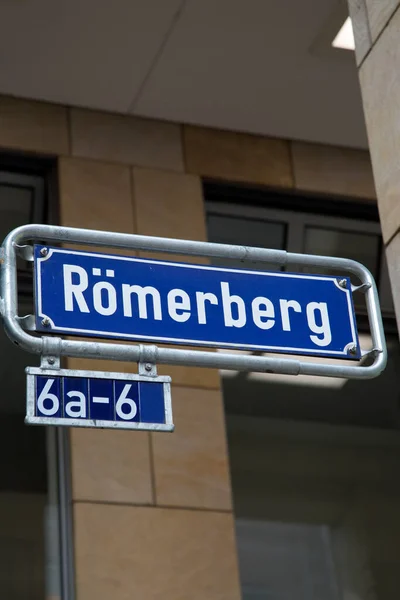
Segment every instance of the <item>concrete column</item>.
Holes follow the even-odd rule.
[[[387,256],[397,319],[400,322],[400,174],[400,0],[348,0],[350,12],[352,17],[356,43],[356,57],[358,68],[375,182],[382,230]]]
[[[398,326],[400,323],[400,0],[348,0],[356,41],[356,55],[375,183],[384,242],[386,250]],[[400,562],[396,553],[387,552],[385,547],[385,552],[382,551],[374,557],[372,567],[377,587],[377,597],[382,598],[395,598],[399,595],[397,583]],[[391,514],[389,530],[394,531],[399,519]],[[379,518],[387,520],[387,513],[383,510]]]

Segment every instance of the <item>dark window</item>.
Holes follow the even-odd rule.
[[[234,244],[264,247],[268,243],[268,247],[276,249],[284,249],[286,245],[287,227],[286,223],[277,221],[264,220],[214,213],[211,210],[207,216],[208,235],[210,240],[228,244]],[[235,267],[239,267],[243,266],[243,262],[237,261],[231,261],[230,266]],[[223,265],[227,263],[222,259],[213,259],[213,264],[218,265]],[[249,264],[249,268],[256,268],[256,265]]]
[[[294,252],[344,257],[360,261],[371,270],[378,284],[388,343],[389,359],[387,370],[377,379],[366,382],[302,376],[298,377],[260,373],[223,372],[224,397],[227,411],[232,414],[304,421],[328,422],[332,424],[391,429],[400,427],[400,415],[398,398],[400,387],[400,352],[394,316],[393,303],[377,212],[375,208],[344,201],[337,202],[320,199],[299,197],[295,198],[281,194],[250,190],[248,199],[244,188],[219,186],[206,183],[204,187],[207,204],[208,241],[284,249]],[[361,345],[366,349],[370,347],[369,329],[366,317],[364,296],[359,293],[354,295]],[[245,266],[261,269],[269,267],[254,263]],[[225,260],[226,266],[238,266]]]
[[[349,201],[301,196],[212,183],[205,186],[210,241],[236,244],[248,239],[250,245],[286,249],[293,252],[342,256],[360,261],[372,271],[378,283],[388,345],[389,364],[381,377],[365,382],[347,379],[222,371],[222,376],[242,594],[243,600],[292,599],[342,600],[350,594],[363,599],[381,581],[396,581],[398,563],[384,560],[380,563],[372,558],[380,555],[382,548],[397,548],[399,534],[396,525],[398,487],[394,473],[399,462],[400,392],[400,350],[387,269],[376,207]],[[363,296],[359,294],[356,308],[361,344],[370,347],[369,330],[362,301]],[[278,222],[285,234],[280,237],[271,235]],[[261,264],[249,264],[250,268],[269,269]],[[327,359],[303,358],[320,362]]]
[[[37,600],[46,598],[45,583],[45,514],[47,501],[46,434],[45,428],[28,427],[24,424],[25,406],[25,366],[38,364],[38,358],[25,353],[10,342],[1,327],[0,332],[0,451],[2,458],[0,469],[0,596],[9,600]],[[0,155],[0,232],[1,242],[12,229],[30,222],[44,223],[47,219],[47,192],[51,164]],[[32,312],[32,268],[21,260],[18,265],[20,301],[19,312]]]

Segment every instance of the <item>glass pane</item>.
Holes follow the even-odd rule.
[[[305,227],[305,253],[351,259],[360,262],[368,268],[377,280],[379,272],[379,264],[381,240],[380,236],[376,234],[369,234],[324,228],[314,227]],[[361,293],[357,293],[353,295],[354,304],[358,312],[366,312],[365,296]],[[338,271],[319,268],[311,268],[307,267],[306,271],[322,274],[324,273],[338,275]],[[353,283],[358,284],[358,281],[352,279]]]
[[[223,380],[232,486],[237,528],[237,540],[243,599],[254,600],[343,600],[354,597],[361,600],[368,597],[364,590],[372,589],[381,576],[380,565],[376,566],[369,558],[380,554],[382,547],[398,547],[399,528],[394,526],[398,509],[398,486],[395,475],[400,458],[398,432],[400,425],[399,396],[400,350],[397,336],[388,337],[389,362],[387,368],[379,378],[365,381],[258,373],[229,373]],[[389,583],[398,581],[398,564],[394,561],[384,564]],[[393,583],[393,595],[378,594],[377,599],[395,598],[397,589]],[[375,533],[371,534],[371,514],[374,520]],[[358,579],[351,579],[355,571]],[[316,524],[326,526],[321,530]]]
[[[1,212],[0,227],[0,237],[2,241],[11,230],[30,221],[32,204],[32,193],[29,187],[20,187],[5,185],[0,185],[0,208]]]
[[[307,254],[315,254],[343,258],[347,258],[359,261],[369,269],[376,278],[377,274],[380,249],[380,236],[378,235],[315,227],[306,227],[305,236],[305,245],[304,252]]]
[[[213,242],[238,245],[244,245],[276,249],[284,249],[286,237],[286,225],[283,223],[249,219],[238,217],[233,217],[211,213],[208,216],[207,222],[208,228],[208,241]],[[241,268],[261,269],[260,263],[256,264],[248,261],[237,261],[221,259],[213,259],[211,264]],[[268,270],[278,270],[276,268],[268,266]]]
[[[371,380],[362,380],[301,375],[297,376],[266,373],[242,373],[234,371],[222,371],[222,377],[225,407],[228,414],[252,417],[288,420],[292,421],[315,422],[375,429],[400,430],[400,420],[399,389],[400,385],[400,347],[397,335],[387,335],[388,361],[386,369],[379,377]],[[365,334],[360,334],[361,347],[366,349],[371,347],[371,338]],[[328,359],[313,359],[313,362],[329,362]]]
[[[338,600],[336,592],[337,587],[332,566],[332,552],[327,541],[326,528],[322,526],[297,523],[282,523],[258,519],[236,519],[236,532],[240,573],[243,595],[243,600]]]

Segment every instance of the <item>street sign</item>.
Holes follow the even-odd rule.
[[[36,294],[36,329],[40,332],[155,342],[290,353],[305,355],[356,359],[360,358],[350,279],[341,277],[257,271],[178,263],[71,250],[36,245],[34,251]]]
[[[387,365],[387,350],[377,287],[371,272],[359,262],[345,258],[293,253],[280,250],[47,225],[30,224],[19,227],[9,233],[1,247],[0,276],[0,312],[8,337],[23,350],[42,356],[42,365],[57,365],[60,357],[67,356],[78,358],[126,361],[139,364],[139,373],[147,363],[154,376],[153,365],[166,364],[250,372],[337,377],[348,379],[371,379],[380,375]],[[62,249],[60,243],[115,248],[119,250],[170,253],[199,257],[250,261],[298,272],[260,272],[157,261]],[[18,301],[18,257],[34,262],[35,286],[35,315],[20,316]],[[359,346],[352,301],[352,294],[364,294],[370,334],[369,348]],[[253,349],[257,352],[216,352],[154,345],[156,341],[225,348]],[[302,355],[356,359],[352,361],[303,360]],[[303,274],[308,270],[335,272],[338,277]],[[83,339],[91,336],[114,338],[118,341]],[[299,354],[299,357],[273,356],[277,352]],[[123,339],[150,342],[134,344],[120,343]],[[33,246],[33,242],[39,240],[47,246]]]
[[[64,426],[79,426],[101,428],[150,430],[155,431],[173,431],[170,386],[170,377],[165,376],[151,377],[132,374],[110,373],[95,371],[78,371],[62,369],[47,369],[28,367],[26,371],[27,375],[27,412],[25,422],[29,424]]]

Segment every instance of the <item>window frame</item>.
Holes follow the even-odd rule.
[[[250,188],[248,189],[242,186],[227,186],[213,182],[203,181],[206,215],[234,216],[240,218],[283,223],[286,227],[286,251],[304,254],[306,228],[311,226],[331,229],[339,231],[377,235],[380,239],[377,260],[377,275],[376,280],[379,292],[385,329],[386,333],[395,333],[397,330],[391,294],[390,280],[385,256],[377,207],[367,203],[345,199],[327,199],[323,197],[307,196]],[[357,317],[360,331],[368,329],[366,315],[360,313]]]

